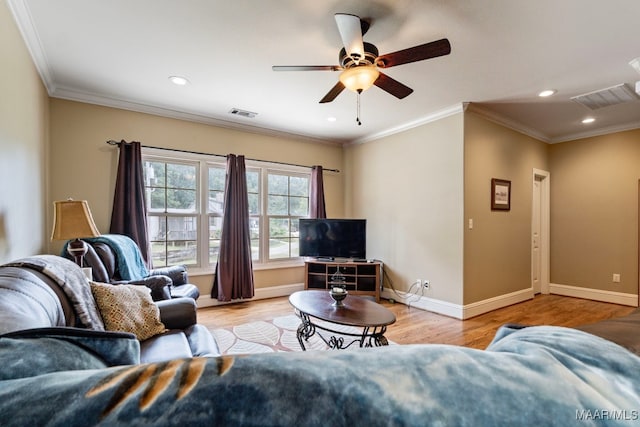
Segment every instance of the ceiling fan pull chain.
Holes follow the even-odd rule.
[[[357,114],[356,121],[359,126],[363,125],[362,124],[360,120],[360,97],[362,90],[358,90],[357,95]]]

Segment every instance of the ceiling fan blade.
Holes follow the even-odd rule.
[[[385,68],[423,60],[441,56],[448,55],[451,51],[451,46],[448,39],[444,38],[436,41],[379,56],[375,63],[380,67]]]
[[[339,71],[343,68],[339,66],[272,66],[272,71]]]
[[[402,99],[411,94],[413,90],[405,85],[381,72],[379,76],[373,84],[384,90],[397,98]]]
[[[345,87],[339,80],[336,85],[321,99],[319,103],[327,103],[333,101],[345,88]]]
[[[360,18],[356,15],[337,13],[335,16],[336,23],[347,54],[353,58],[357,62],[365,56],[362,34],[362,27]]]

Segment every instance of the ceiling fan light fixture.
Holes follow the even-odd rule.
[[[360,92],[365,91],[371,87],[379,76],[379,72],[375,66],[369,65],[364,66],[359,66],[348,68],[341,73],[339,77],[341,83],[348,89],[354,92]]]

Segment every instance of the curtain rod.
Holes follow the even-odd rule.
[[[146,148],[162,150],[192,154],[222,157],[226,158],[228,156],[214,153],[209,153],[186,150],[167,148],[161,147],[157,147],[145,145],[141,145],[141,147]],[[246,160],[260,162],[290,166],[302,167],[309,168],[313,168],[312,166],[302,165],[290,163],[274,161],[270,161],[258,159],[246,158]],[[127,141],[122,140],[122,141],[109,140],[105,142],[110,145],[118,146],[122,143]],[[327,169],[323,168],[324,171],[328,171],[338,173],[341,171],[337,169]]]

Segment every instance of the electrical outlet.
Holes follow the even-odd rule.
[[[619,283],[621,278],[620,274],[616,273],[614,273],[613,276],[612,281],[615,283]]]
[[[430,281],[428,279],[424,279],[422,282],[422,286],[426,289],[430,289]]]

